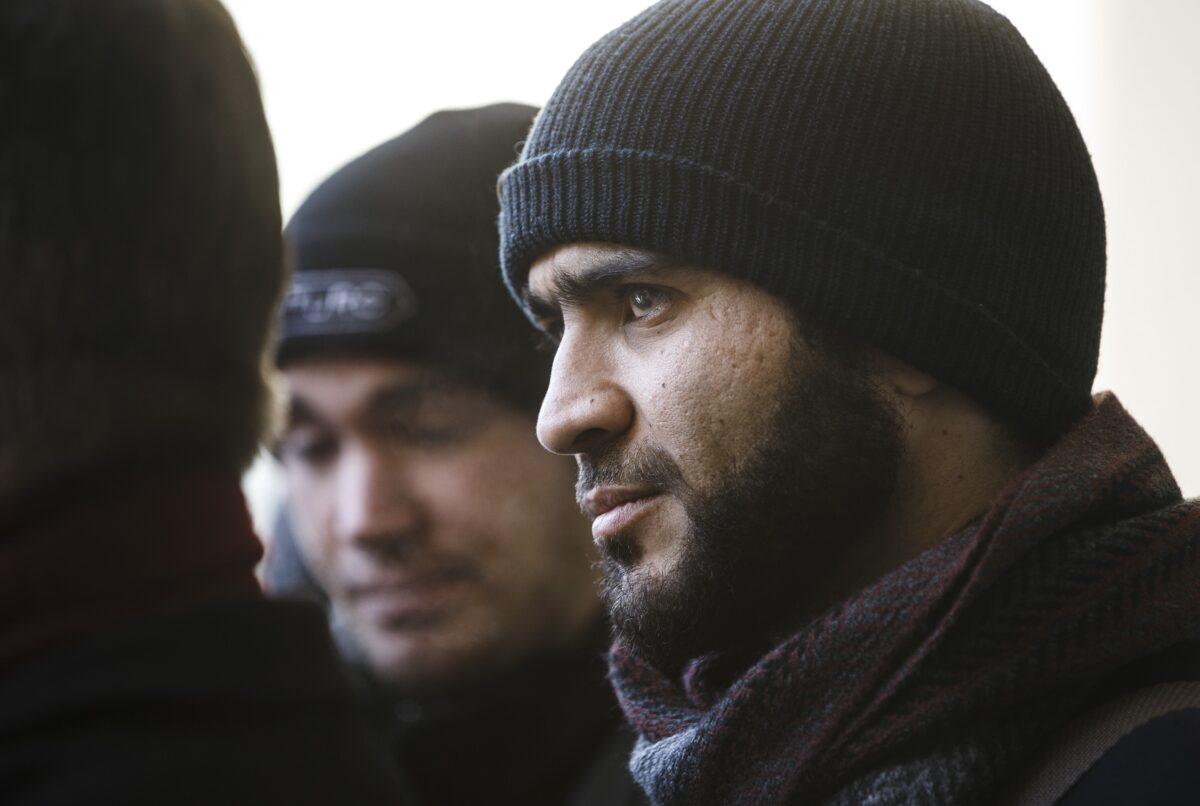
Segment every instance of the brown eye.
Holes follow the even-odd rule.
[[[653,315],[665,303],[665,294],[657,289],[646,287],[631,287],[627,293],[630,319],[637,320]]]

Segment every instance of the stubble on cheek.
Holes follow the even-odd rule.
[[[724,333],[720,325],[734,317],[728,313],[723,317],[712,317],[709,331],[684,341],[678,349],[664,353],[663,367],[647,397],[646,418],[651,441],[662,448],[675,462],[688,486],[701,495],[720,486],[729,473],[738,471],[755,452],[762,434],[767,431],[777,414],[789,370],[789,333],[781,328],[740,321]]]

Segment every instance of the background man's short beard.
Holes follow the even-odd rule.
[[[671,458],[645,447],[622,468],[620,476],[661,484],[681,499],[692,525],[668,578],[629,565],[629,558],[605,557],[603,592],[616,633],[662,670],[673,675],[689,660],[714,651],[750,660],[814,614],[810,592],[826,578],[850,549],[881,516],[894,488],[902,452],[900,419],[874,387],[862,362],[849,357],[822,354],[815,359],[796,359],[771,427],[762,435],[755,453],[717,489],[702,493],[686,486]],[[631,465],[652,476],[628,474]],[[581,486],[589,473],[581,469]]]

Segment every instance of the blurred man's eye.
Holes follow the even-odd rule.
[[[451,412],[435,413],[431,412],[424,415],[399,416],[391,419],[386,425],[387,437],[414,447],[436,448],[453,446],[469,440],[478,430],[480,423]]]
[[[391,439],[413,447],[434,449],[452,447],[465,443],[475,436],[486,422],[488,414],[486,407],[478,404],[472,397],[458,394],[427,395],[417,405],[394,411],[381,425]]]
[[[282,454],[285,461],[296,461],[310,467],[319,468],[327,465],[336,457],[338,450],[338,441],[330,435],[320,434],[294,434],[284,437]]]

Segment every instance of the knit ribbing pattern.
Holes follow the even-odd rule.
[[[666,679],[620,643],[613,650],[611,675],[623,709],[641,737],[630,767],[657,804],[954,804],[974,804],[992,801],[1052,732],[1101,699],[1120,694],[1131,666],[1168,648],[1200,639],[1200,503],[1183,501],[1159,450],[1109,394],[1056,447],[1005,490],[982,519],[938,544],[847,600],[775,648],[730,684],[711,672],[722,667],[719,658],[700,659],[678,681]]]
[[[502,261],[509,288],[519,299],[531,262],[557,244],[598,241],[637,246],[748,278],[792,302],[799,314],[851,332],[942,379],[1034,431],[1054,432],[1086,410],[1096,366],[1104,292],[1105,238],[1102,204],[1089,156],[1066,104],[1032,51],[1008,21],[976,0],[663,0],[594,44],[573,66],[536,122],[519,161],[502,178]]]

